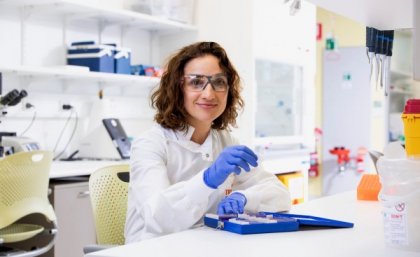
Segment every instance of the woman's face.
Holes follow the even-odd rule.
[[[184,66],[184,81],[183,85],[184,99],[184,107],[189,115],[187,122],[192,126],[196,128],[211,127],[212,122],[224,112],[227,102],[228,90],[227,79],[219,65],[216,57],[212,55],[206,55],[191,60]],[[204,76],[213,76],[209,79],[213,82],[208,84],[209,78]],[[203,90],[200,85],[205,85]]]

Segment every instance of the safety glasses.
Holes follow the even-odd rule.
[[[221,74],[216,74],[212,76],[209,76],[197,74],[190,74],[184,75],[184,80],[186,88],[189,91],[196,92],[200,92],[204,90],[209,83],[212,86],[213,90],[217,92],[225,92],[229,89],[227,76],[223,73],[219,73]]]

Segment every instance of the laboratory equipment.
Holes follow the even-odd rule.
[[[382,155],[383,157],[383,153],[373,150],[369,150],[368,152],[374,164],[376,172],[378,172],[377,169],[377,161]]]
[[[357,188],[357,199],[360,200],[378,201],[378,195],[380,191],[381,187],[380,179],[379,178],[378,174],[364,174],[361,178]]]
[[[24,137],[16,137],[16,133],[12,132],[0,132],[0,157],[22,151],[26,151],[39,150],[40,148],[38,143],[28,138]],[[21,102],[22,99],[28,95],[26,90],[21,90],[13,89],[7,93],[3,96],[0,96],[0,121],[1,123],[1,118],[7,114],[7,108],[10,106],[14,106]],[[2,92],[2,77],[0,72],[0,95]]]
[[[379,31],[375,29],[370,27],[366,27],[366,51],[370,66],[370,77],[372,80],[372,76],[375,75],[374,80],[375,81],[377,80],[376,79],[378,63],[376,63],[375,53],[376,37],[378,32]],[[375,61],[375,66],[374,64]]]
[[[206,214],[204,218],[204,224],[207,226],[239,234],[251,234],[262,233],[283,232],[298,231],[302,226],[319,227],[342,228],[352,228],[355,224],[348,222],[307,215],[265,212],[261,212],[256,214],[232,214],[224,215]]]
[[[28,95],[26,90],[22,90],[20,91],[16,89],[14,89],[10,91],[5,95],[6,96],[0,97],[0,105],[1,107],[10,106],[14,106],[18,104],[22,99]]]
[[[374,80],[376,85],[378,84],[378,78],[380,86],[384,89],[384,95],[388,97],[390,85],[389,77],[390,69],[390,65],[392,53],[394,34],[394,30],[389,30],[381,31],[371,27],[366,27],[366,51],[370,66],[370,78]]]
[[[313,152],[310,152],[310,166],[308,170],[308,173],[309,177],[317,177],[319,174],[319,157],[318,150],[320,142],[321,137],[323,132],[322,131],[320,128],[316,128],[314,129],[315,139],[315,146]]]
[[[384,155],[380,152],[373,150],[369,150],[369,155],[371,158],[375,167],[376,173],[374,174],[363,174],[358,185],[357,190],[357,199],[359,200],[363,200],[378,201],[378,197],[381,187],[377,166],[377,160]]]
[[[406,158],[404,148],[397,142],[393,142],[386,146],[383,157],[382,155],[377,162],[380,180],[382,187],[379,195],[379,199],[382,205],[382,214],[384,225],[384,234],[386,245],[401,249],[415,251],[420,251],[420,233],[417,232],[420,230],[420,221],[418,217],[420,210],[420,160]]]
[[[5,116],[7,113],[7,108],[10,106],[14,106],[18,104],[22,99],[28,95],[26,90],[22,90],[20,91],[16,89],[14,89],[10,91],[3,96],[0,96],[0,119],[1,117],[1,116]],[[1,93],[1,87],[0,89],[0,95]]]
[[[129,140],[119,120],[114,118],[109,118],[105,119],[102,119],[102,124],[98,124],[98,126],[94,129],[82,140],[80,144],[78,156],[82,158],[93,159],[109,159],[113,160],[124,159],[129,159],[130,155],[131,142]]]
[[[20,152],[26,152],[38,150],[41,150],[40,144],[36,141],[28,137],[18,136],[16,136],[16,133],[9,133],[5,132],[10,135],[7,136],[2,136],[2,133],[0,133],[0,144],[5,150],[5,154],[8,155]]]
[[[350,160],[349,153],[350,155],[350,150],[342,146],[338,147],[334,147],[334,148],[329,150],[330,153],[337,156],[338,171],[342,172],[343,171],[346,169],[348,164]]]
[[[409,99],[406,103],[404,111],[401,117],[404,124],[405,145],[405,149],[408,157],[420,158],[420,99]]]
[[[93,41],[84,41],[82,42],[73,42],[67,51],[67,64],[69,65],[82,66],[89,67],[89,71],[114,73],[115,69],[114,64],[114,53],[115,47],[111,45],[101,44],[97,44]]]

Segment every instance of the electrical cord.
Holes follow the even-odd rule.
[[[70,115],[68,117],[64,126],[60,133],[53,151],[55,153],[57,149],[58,145],[61,140],[65,130],[67,127],[73,115],[74,112],[75,116],[75,120],[73,129],[69,138],[62,151],[53,158],[53,160],[57,160],[66,150],[70,144],[74,136],[77,129],[78,121],[78,116],[77,111],[75,111],[73,107],[69,105],[64,106],[63,104],[63,109],[70,109],[71,111]]]
[[[29,103],[26,103],[25,108],[27,109],[34,108],[34,112],[32,118],[32,119],[29,124],[20,135],[20,136],[24,136],[25,133],[31,128],[34,123],[35,120],[37,116],[37,112],[35,106]]]

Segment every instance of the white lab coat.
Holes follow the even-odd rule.
[[[243,172],[239,175],[231,176],[217,189],[210,188],[203,182],[203,173],[212,163],[226,146],[238,144],[228,131],[211,130],[210,134],[202,145],[190,141],[194,128],[190,127],[187,133],[180,131],[175,131],[156,125],[133,142],[130,163],[131,168],[128,198],[128,206],[125,229],[125,236],[126,244],[188,229],[201,223],[204,213],[217,213],[217,206],[224,196],[226,188],[243,193],[247,199],[245,212],[270,211],[284,211],[290,209],[291,203],[289,192],[275,176],[258,168],[254,168],[249,172]]]

